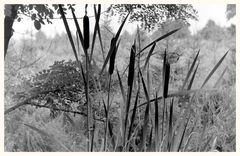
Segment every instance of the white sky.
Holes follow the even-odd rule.
[[[198,12],[199,18],[198,16],[199,21],[195,21],[191,20],[188,22],[191,24],[190,29],[191,33],[195,33],[206,25],[207,21],[210,19],[214,20],[218,25],[223,26],[228,26],[232,23],[236,23],[236,19],[235,18],[229,21],[226,20],[226,14],[225,16],[226,8],[226,4],[213,4],[209,3],[211,4],[194,4],[193,6]],[[34,28],[33,23],[34,22],[29,19],[24,19],[20,22],[15,22],[13,26],[15,32],[13,36],[13,38],[19,39],[19,38],[23,37],[26,31],[33,31],[34,34],[38,31]],[[49,36],[53,36],[57,33],[61,33],[66,31],[63,24],[62,19],[55,19],[51,21],[54,23],[52,24],[47,24],[42,26],[41,30]],[[125,24],[124,29],[130,32],[130,33],[135,31],[133,30],[136,29],[136,24]],[[76,8],[76,17],[80,17],[84,16],[84,6],[79,6],[81,7]],[[112,25],[114,30],[117,31],[118,27],[119,27],[119,23],[117,23],[117,17],[113,18]],[[70,30],[76,30],[75,26],[74,25],[73,20],[68,20],[70,26]],[[95,18],[90,18],[90,29],[93,30],[94,22],[95,22]],[[93,15],[93,7],[89,4],[88,13],[89,16]],[[102,11],[106,10],[107,6],[102,5]],[[79,24],[82,28],[82,20],[79,20]],[[67,17],[71,17],[71,14],[68,14]]]

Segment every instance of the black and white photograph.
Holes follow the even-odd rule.
[[[172,4],[162,3],[128,4],[97,4],[92,3],[58,4],[51,4],[47,2],[36,4],[6,4],[2,5],[4,12],[4,30],[3,34],[4,50],[3,70],[4,80],[3,96],[4,100],[4,136],[4,152],[236,152],[236,47],[236,4],[222,3],[204,3]]]

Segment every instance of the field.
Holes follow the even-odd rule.
[[[114,33],[111,23],[111,18],[102,13],[101,5],[93,5],[85,6],[86,11],[82,18],[76,18],[74,6],[55,5],[66,31],[53,37],[49,37],[40,30],[44,19],[31,18],[37,31],[33,36],[32,32],[28,32],[19,40],[10,39],[4,63],[4,124],[5,128],[4,137],[5,151],[18,152],[22,151],[31,152],[40,151],[77,152],[81,151],[102,152],[150,152],[204,152],[208,151],[229,152],[236,152],[236,30],[236,26],[222,27],[216,24],[213,20],[209,20],[205,27],[194,34],[190,32],[186,23],[180,19],[169,19],[154,27],[152,23],[146,22],[144,26],[139,25],[132,33],[123,30],[127,23],[137,17],[134,11],[135,5],[123,6],[119,5],[113,6],[120,18],[118,29]],[[194,18],[195,11],[183,16],[187,18]],[[86,16],[90,9],[94,10],[94,16]],[[89,20],[95,23],[92,31],[89,26]],[[31,10],[32,5],[21,6]],[[126,7],[123,14],[121,14],[121,7]],[[174,10],[180,9],[172,4],[173,9]],[[136,7],[145,7],[136,4]],[[65,16],[71,16],[71,20]],[[37,11],[38,7],[33,5]],[[79,25],[80,21],[84,24]],[[168,5],[164,6],[169,9]],[[173,11],[171,15],[175,15]]]

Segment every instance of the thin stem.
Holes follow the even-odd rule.
[[[108,126],[109,114],[110,104],[109,100],[110,102],[110,97],[111,83],[111,75],[109,75],[109,82],[108,91],[107,106],[106,118],[106,122],[105,125],[106,123],[105,132],[104,147],[104,151],[106,151],[107,138],[108,134]]]

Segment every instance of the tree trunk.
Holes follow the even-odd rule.
[[[13,32],[13,28],[12,28],[15,18],[16,20],[17,14],[18,5],[7,5],[6,3],[5,7],[5,11],[4,9],[5,14],[4,25],[4,60],[7,53],[8,46],[11,36],[12,38]]]

